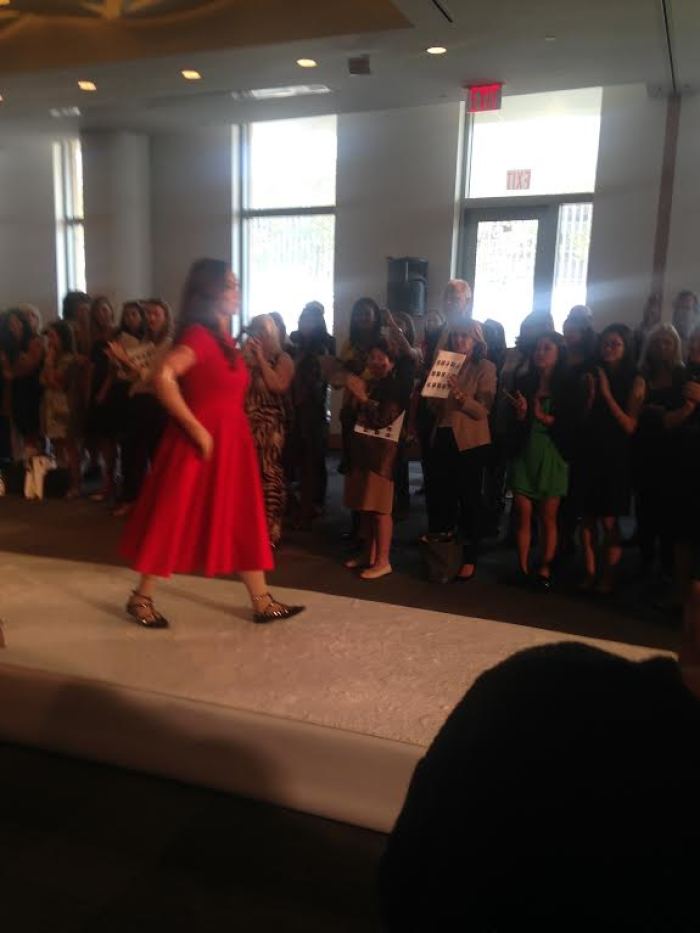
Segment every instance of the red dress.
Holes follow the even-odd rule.
[[[215,337],[201,325],[192,325],[182,335],[178,342],[193,349],[197,362],[181,377],[180,388],[185,401],[213,438],[213,454],[207,462],[203,460],[187,434],[173,418],[167,426],[153,464],[125,530],[119,549],[136,571],[166,577],[173,573],[203,572],[207,576],[251,570],[270,570],[274,566],[266,524],[258,461],[243,405],[250,376],[240,355],[231,366]]]

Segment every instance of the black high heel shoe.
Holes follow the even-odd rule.
[[[268,605],[262,611],[254,611],[253,622],[261,624],[287,619],[299,614],[305,610],[305,606],[289,606],[275,600],[269,592],[258,596],[252,597],[254,603],[263,600],[269,600]]]
[[[167,628],[169,625],[168,620],[159,612],[155,608],[152,598],[145,596],[137,591],[132,591],[126,607],[126,611],[130,618],[141,626],[146,628],[159,629]]]

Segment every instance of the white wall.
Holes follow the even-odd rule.
[[[194,260],[204,257],[220,258],[230,261],[232,256],[232,135],[230,126],[191,129],[181,132],[154,135],[151,141],[151,199],[153,242],[153,291],[176,307],[188,268]]]
[[[85,216],[86,276],[88,292],[93,295],[107,295],[117,307],[127,300],[148,297],[152,289],[152,280],[149,139],[146,135],[120,132],[88,132],[82,134]]]
[[[683,97],[681,111],[670,240],[665,290],[668,303],[680,289],[689,288],[700,294],[700,95]]]
[[[197,128],[145,137],[126,133],[91,133],[84,137],[88,286],[118,299],[154,291],[176,304],[189,263],[203,254],[231,258],[232,142],[229,126]],[[385,301],[387,255],[417,255],[430,260],[430,304],[435,304],[450,270],[459,134],[459,105],[445,104],[339,116],[336,245],[336,330],[341,341],[346,337],[350,307],[357,296],[368,294]],[[650,286],[665,123],[666,102],[649,98],[643,85],[605,89],[589,271],[589,300],[601,325],[614,319],[636,323]],[[3,138],[0,146],[0,305],[29,300],[51,314],[56,308],[55,233],[51,138],[44,136]],[[700,224],[700,186],[696,180],[700,156],[700,97],[686,97],[683,101],[667,281],[667,295],[684,286],[700,289],[700,265],[696,237]]]
[[[650,99],[644,85],[629,85],[604,89],[602,107],[600,143],[588,275],[588,302],[600,327],[615,321],[636,325],[652,284],[654,244],[665,131],[666,101]]]
[[[346,337],[351,306],[358,297],[369,295],[382,303],[386,300],[387,256],[414,256],[429,260],[429,304],[436,304],[450,274],[460,122],[460,105],[451,103],[378,112],[339,115],[338,121],[337,206],[335,275],[336,279],[335,308],[336,333],[342,340]]]
[[[14,137],[4,136],[0,144],[0,306],[6,307],[20,303],[31,303],[39,307],[45,319],[55,316],[57,307],[57,287],[52,142],[47,136]]]

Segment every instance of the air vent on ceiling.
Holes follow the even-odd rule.
[[[366,76],[371,74],[371,69],[370,56],[366,54],[360,56],[356,56],[348,58],[348,70],[351,75],[362,76]]]
[[[249,99],[258,100],[263,100],[282,99],[295,97],[326,94],[331,93],[331,88],[325,85],[319,84],[253,89],[239,92],[235,91],[231,95],[234,99],[241,100]]]

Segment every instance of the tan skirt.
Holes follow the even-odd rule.
[[[394,482],[372,471],[353,468],[350,473],[346,476],[344,500],[346,507],[354,511],[364,511],[391,514],[393,510],[394,488]]]

